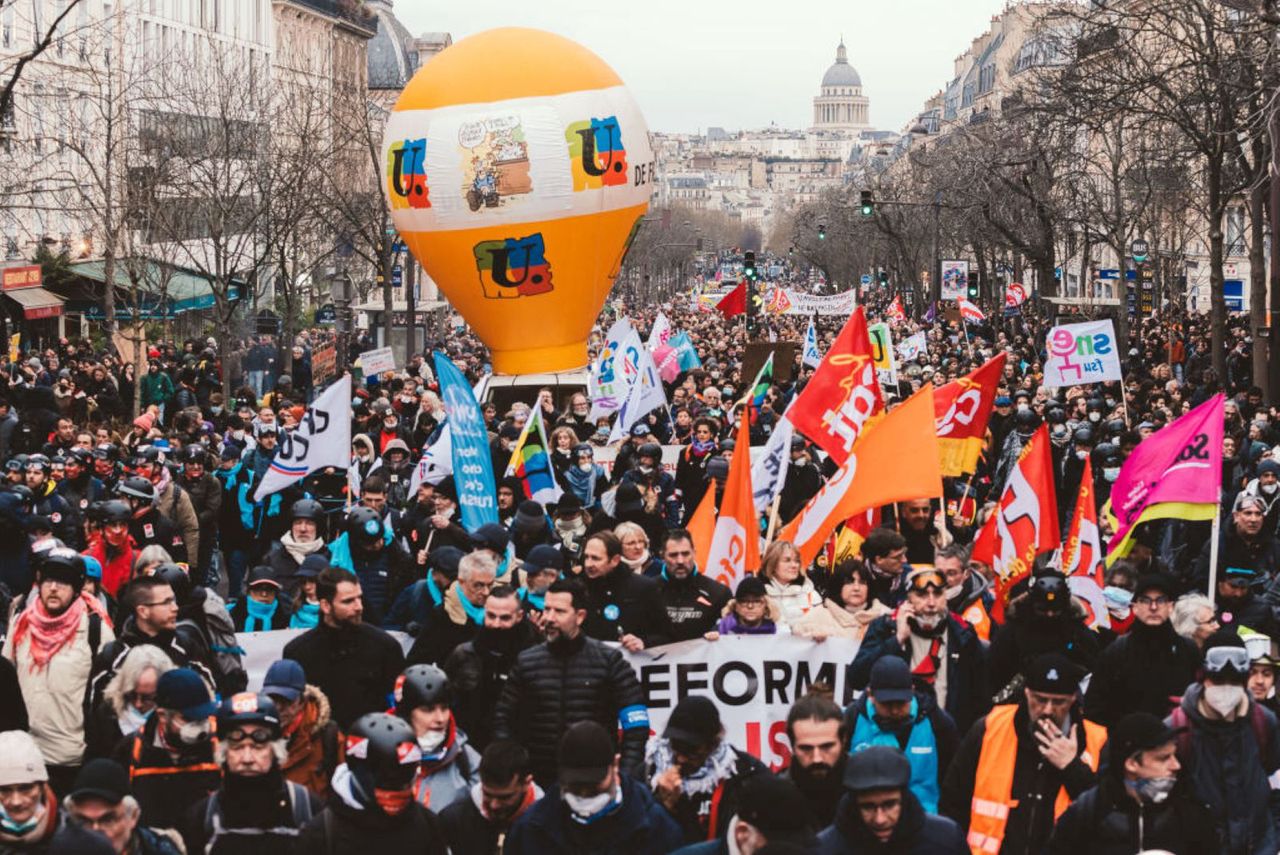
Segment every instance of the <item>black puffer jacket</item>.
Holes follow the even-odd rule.
[[[376,809],[356,810],[340,798],[333,798],[325,809],[308,823],[298,836],[293,851],[297,853],[330,853],[334,855],[366,855],[370,853],[405,855],[446,855],[448,847],[440,821],[432,812],[415,802],[399,815],[391,817]]]
[[[618,650],[581,634],[575,639],[540,644],[520,653],[499,700],[493,722],[493,738],[513,738],[529,748],[531,767],[536,780],[544,786],[556,780],[557,749],[561,737],[570,724],[585,720],[596,721],[612,733],[622,725],[621,765],[624,771],[637,776],[643,773],[644,751],[649,729],[646,703],[633,670]]]
[[[587,617],[582,629],[590,637],[606,641],[616,641],[627,633],[641,638],[647,648],[667,643],[671,640],[669,623],[657,582],[653,579],[636,574],[620,562],[614,570],[599,578],[592,579],[583,574],[582,579],[588,596]]]
[[[1161,804],[1139,803],[1133,799],[1117,777],[1109,776],[1073,802],[1058,820],[1046,850],[1046,855],[1074,855],[1085,851],[1093,855],[1124,855],[1151,850],[1167,851],[1176,855],[1210,855],[1219,851],[1219,844],[1209,812],[1187,794],[1181,781],[1167,800]]]
[[[1130,631],[1104,650],[1091,680],[1085,700],[1085,711],[1088,719],[1110,727],[1127,713],[1143,711],[1161,718],[1169,714],[1187,687],[1195,680],[1200,661],[1199,651],[1191,640],[1178,636],[1168,620],[1154,628],[1135,620]]]

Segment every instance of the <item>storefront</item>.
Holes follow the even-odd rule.
[[[0,291],[3,295],[3,314],[6,327],[4,333],[6,338],[14,332],[21,333],[23,348],[41,348],[56,341],[65,335],[64,299],[42,287],[42,271],[39,265],[0,267]]]

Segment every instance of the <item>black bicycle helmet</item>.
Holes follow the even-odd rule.
[[[217,714],[217,725],[220,736],[228,736],[245,725],[254,724],[266,726],[273,740],[281,737],[281,722],[277,708],[267,695],[253,692],[242,692],[230,696],[223,700]]]
[[[385,713],[376,712],[363,715],[353,724],[346,737],[345,754],[348,767],[360,792],[356,795],[367,806],[376,805],[375,790],[404,790],[410,786],[422,756],[414,729],[404,719]]]
[[[323,506],[316,500],[304,498],[295,502],[291,507],[290,512],[290,520],[307,519],[317,521],[325,519],[325,512]]]
[[[635,453],[636,458],[648,457],[654,461],[655,465],[660,465],[662,460],[662,449],[660,445],[656,443],[648,442],[639,446]]]
[[[155,499],[155,490],[151,481],[144,477],[138,476],[132,476],[125,479],[118,485],[117,490],[118,495],[139,499],[153,503]]]
[[[44,552],[42,557],[38,559],[37,570],[40,578],[61,581],[69,584],[78,593],[83,587],[85,576],[85,567],[83,557],[74,550],[66,547],[55,547]]]
[[[171,562],[164,562],[145,571],[144,575],[162,580],[170,586],[174,593],[175,599],[180,606],[186,604],[190,597],[191,583],[188,573],[180,566]]]
[[[382,520],[378,512],[368,507],[359,506],[352,509],[348,514],[346,520],[346,529],[353,538],[359,538],[365,540],[375,540],[383,536],[383,525]]]
[[[409,667],[397,677],[393,693],[396,715],[408,720],[414,708],[450,703],[452,694],[450,688],[448,677],[442,669],[432,664],[417,664]]]
[[[103,524],[117,522],[129,523],[132,519],[133,515],[132,510],[126,502],[117,499],[102,503],[99,510],[99,519]]]

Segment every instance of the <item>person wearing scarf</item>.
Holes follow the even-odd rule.
[[[55,779],[69,784],[86,753],[84,695],[93,665],[94,651],[115,640],[112,625],[101,602],[84,590],[84,565],[82,556],[62,546],[47,551],[36,569],[36,586],[14,618],[3,649],[3,656],[13,662],[28,712],[31,732],[46,762],[51,766]]]
[[[0,798],[0,852],[43,852],[61,824],[57,797],[48,782],[49,777],[43,756],[32,736],[23,731],[7,731],[0,734],[0,787],[4,788]]]
[[[458,579],[445,593],[442,603],[434,609],[406,657],[409,663],[430,663],[443,664],[448,656],[457,646],[474,638],[484,623],[484,603],[495,583],[497,567],[491,552],[483,549],[464,555],[458,566]]]
[[[694,421],[693,440],[679,456],[676,475],[676,487],[684,507],[684,519],[688,519],[697,507],[707,487],[706,466],[719,450],[715,438],[720,426],[714,419],[703,417]]]
[[[282,602],[281,587],[270,567],[263,565],[250,570],[246,595],[234,603],[229,609],[230,615],[237,632],[262,632],[277,629],[286,629],[290,626],[291,614],[287,604]]]
[[[480,754],[468,744],[467,735],[458,728],[450,707],[452,692],[448,678],[442,669],[434,665],[411,665],[396,681],[394,693],[396,715],[408,722],[413,729],[421,752],[421,757],[412,784],[413,798],[424,807],[439,811],[479,782]]]
[[[741,784],[753,775],[768,774],[767,768],[756,758],[735,748],[725,738],[718,711],[713,701],[703,696],[685,696],[672,711],[662,736],[650,739],[646,751],[646,776],[655,797],[680,825],[686,844],[723,838],[730,819],[737,813]]]
[[[323,555],[312,555],[303,561],[295,575],[299,587],[293,602],[292,611],[289,621],[289,629],[308,629],[316,627],[320,621],[319,601],[317,592],[316,579],[321,572],[329,566],[327,558]]]
[[[608,488],[608,478],[603,469],[593,461],[593,448],[590,443],[582,442],[574,446],[572,454],[573,464],[559,474],[564,488],[578,499],[583,508],[592,509],[598,506],[600,497]]]
[[[286,595],[290,598],[296,595],[301,584],[299,570],[308,556],[319,555],[328,560],[329,551],[320,535],[319,528],[324,518],[324,508],[313,499],[301,499],[291,505],[289,528],[273,545],[262,562],[272,568],[276,578],[283,586]]]

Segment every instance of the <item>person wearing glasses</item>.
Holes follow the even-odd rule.
[[[896,610],[871,622],[848,672],[849,685],[859,690],[868,688],[873,664],[884,655],[893,655],[906,660],[911,670],[913,681],[919,692],[932,695],[937,705],[951,716],[959,730],[964,731],[988,709],[990,696],[987,679],[986,654],[981,641],[971,626],[948,612],[946,575],[930,565],[914,566],[907,574],[905,584],[906,598]]]
[[[1129,713],[1141,711],[1160,717],[1167,715],[1189,685],[1194,682],[1200,659],[1199,651],[1194,642],[1179,635],[1174,629],[1171,620],[1177,583],[1165,574],[1149,574],[1138,578],[1130,604],[1134,619],[1130,629],[1103,651],[1090,682],[1085,699],[1085,711],[1089,718],[1108,727]]]
[[[291,851],[302,827],[323,808],[319,797],[303,785],[288,780],[280,766],[288,753],[278,709],[266,694],[243,692],[224,698],[217,715],[218,740],[214,755],[222,770],[221,787],[190,808],[181,829],[187,852],[279,853]]]
[[[1236,855],[1277,851],[1280,846],[1269,807],[1271,790],[1268,779],[1280,766],[1280,740],[1276,715],[1252,699],[1246,687],[1251,665],[1248,649],[1236,630],[1223,628],[1209,637],[1205,644],[1202,679],[1188,688],[1179,706],[1164,720],[1172,729],[1187,731],[1178,738],[1177,758],[1188,776],[1195,799],[1209,807],[1218,831],[1221,852]]]
[[[131,790],[129,772],[116,761],[98,757],[86,764],[77,775],[72,790],[62,802],[68,826],[94,832],[106,838],[117,855],[178,855],[184,851],[176,830],[147,827],[141,824],[141,809]]]

